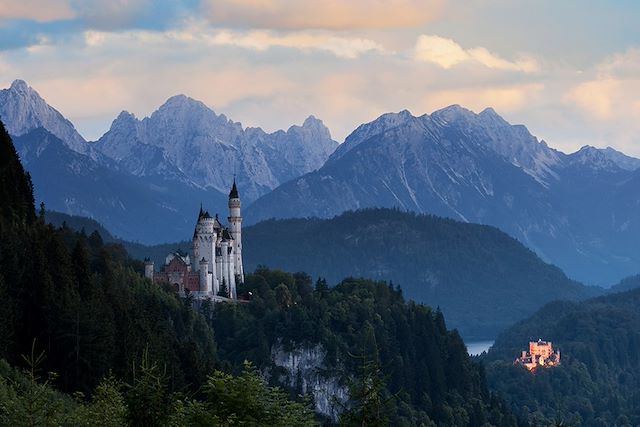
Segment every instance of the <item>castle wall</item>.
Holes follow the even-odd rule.
[[[145,264],[145,276],[156,282],[165,282],[174,285],[180,293],[187,291],[196,293],[196,297],[216,297],[221,289],[223,281],[231,299],[237,299],[236,280],[244,281],[244,274],[242,260],[242,244],[241,227],[242,219],[240,210],[241,204],[235,182],[229,195],[229,228],[224,228],[220,223],[217,216],[213,218],[201,208],[195,228],[192,243],[192,257],[178,253],[168,255],[164,265],[159,273],[154,274],[153,265],[149,266]]]

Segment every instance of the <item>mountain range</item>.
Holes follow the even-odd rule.
[[[93,217],[119,237],[150,243],[182,240],[190,235],[193,215],[202,201],[209,210],[226,213],[226,193],[235,173],[243,198],[246,225],[270,218],[312,217],[329,218],[348,210],[370,207],[390,207],[496,226],[521,241],[545,260],[561,267],[570,277],[591,284],[607,285],[638,272],[640,227],[640,161],[610,148],[602,149],[586,146],[572,154],[561,153],[536,138],[523,125],[511,125],[489,107],[478,114],[456,105],[417,117],[406,111],[385,114],[356,128],[341,145],[331,139],[328,129],[317,118],[309,117],[302,125],[271,133],[242,125],[212,111],[202,103],[182,95],[172,97],[148,117],[141,119],[122,111],[99,141],[86,142],[70,123],[24,82],[17,79],[9,89],[0,90],[0,115],[14,139],[25,166],[34,177],[38,200],[44,200],[50,209]]]
[[[320,169],[288,182],[257,200],[249,209],[247,219],[250,223],[269,218],[314,217],[328,218],[347,210],[371,207],[398,207],[405,210],[439,215],[464,221],[497,226],[533,249],[545,260],[560,266],[572,277],[591,284],[609,284],[637,271],[640,264],[640,248],[636,243],[640,237],[640,161],[609,148],[604,150],[588,146],[568,155],[553,149],[530,134],[524,126],[510,124],[489,108],[477,114],[456,105],[417,118],[407,111],[387,114],[357,128],[334,153]]]
[[[193,213],[201,202],[212,212],[226,213],[226,195],[235,176],[242,191],[243,202],[248,203],[288,180],[320,167],[337,145],[321,121],[311,116],[300,126],[292,126],[286,131],[267,133],[259,128],[243,128],[241,124],[216,114],[202,103],[182,95],[172,97],[149,117],[139,120],[127,112],[122,112],[114,121],[108,132],[95,142],[85,141],[71,123],[39,96],[37,92],[23,81],[17,79],[8,89],[0,90],[0,116],[13,138],[22,162],[33,177],[37,200],[46,202],[48,209],[96,218],[116,235],[150,243],[179,240],[190,234]]]
[[[268,220],[246,228],[243,234],[245,265],[248,272],[263,265],[288,271],[304,271],[315,277],[325,277],[329,284],[336,284],[345,277],[365,277],[389,282],[401,288],[404,295],[414,301],[441,308],[451,327],[458,329],[465,339],[492,339],[502,330],[519,320],[532,314],[545,303],[556,299],[579,300],[602,293],[602,288],[584,286],[571,280],[557,267],[544,262],[522,244],[494,227],[468,223],[431,216],[377,208],[344,213],[331,219],[304,219]]]

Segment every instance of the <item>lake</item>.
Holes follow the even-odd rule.
[[[494,344],[494,340],[488,340],[486,341],[472,341],[465,343],[468,353],[473,356],[478,355],[487,350]]]

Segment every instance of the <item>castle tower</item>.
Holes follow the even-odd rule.
[[[144,261],[144,271],[145,277],[153,281],[154,271],[154,262],[149,259],[150,258],[145,258]]]
[[[244,281],[244,275],[242,257],[242,250],[241,227],[242,220],[241,213],[241,202],[234,177],[232,188],[229,194],[229,200],[228,204],[229,208],[229,215],[228,219],[229,225],[229,229],[232,239],[233,266],[234,268],[233,274],[242,284]]]
[[[212,293],[211,285],[211,281],[209,271],[209,261],[203,257],[199,262],[199,276],[200,292]]]
[[[208,262],[208,268],[210,272],[214,269],[215,261],[215,244],[217,237],[214,225],[215,221],[207,211],[201,209],[194,233],[193,242],[193,261],[198,263],[193,267],[197,271],[199,268],[199,264],[198,260],[205,258]]]

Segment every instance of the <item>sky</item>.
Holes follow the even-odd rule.
[[[152,113],[169,97],[180,93],[202,101],[215,111],[247,126],[260,126],[268,132],[301,123],[310,114],[322,119],[339,143],[360,124],[372,120],[384,113],[406,109],[419,116],[456,103],[478,112],[490,106],[511,123],[525,124],[534,135],[561,151],[572,152],[584,145],[609,146],[640,157],[640,2],[628,0],[346,0],[108,0],[0,0],[0,87],[8,87],[14,79],[24,79],[66,117],[70,119],[85,138],[95,140],[104,133],[121,110],[128,110],[141,118]]]

